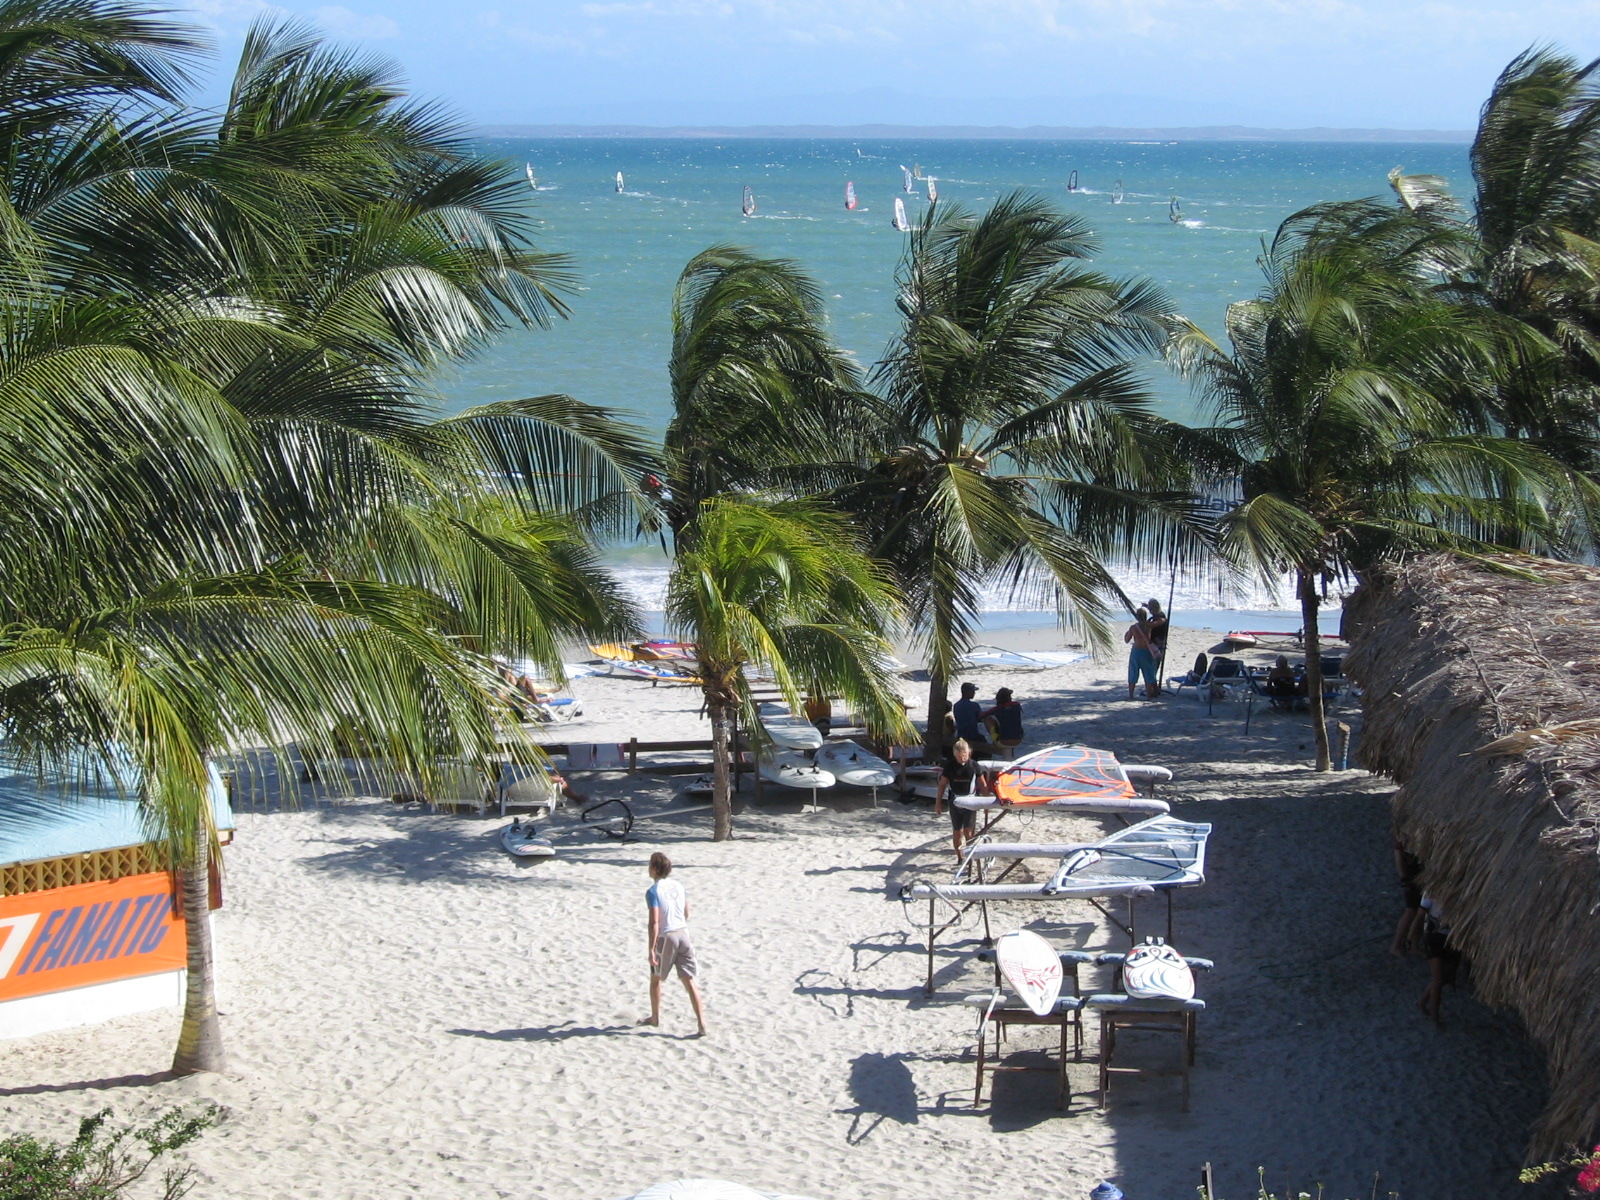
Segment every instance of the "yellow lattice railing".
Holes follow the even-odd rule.
[[[138,845],[11,864],[0,865],[0,895],[10,896],[93,882],[111,881],[134,875],[166,870],[166,860],[161,847],[147,843]]]

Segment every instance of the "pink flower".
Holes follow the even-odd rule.
[[[1600,1192],[1600,1146],[1596,1146],[1583,1168],[1578,1175],[1576,1182],[1579,1189],[1587,1193]]]

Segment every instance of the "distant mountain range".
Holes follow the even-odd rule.
[[[480,126],[478,133],[486,137],[581,138],[791,138],[863,140],[880,139],[972,139],[1145,141],[1276,141],[1404,143],[1471,143],[1472,130],[1407,130],[1316,127],[1293,129],[1277,129],[1232,125],[1176,127],[909,125],[893,124],[835,125],[683,125],[679,126],[550,124],[542,125],[505,124]]]

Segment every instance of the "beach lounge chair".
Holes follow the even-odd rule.
[[[486,812],[493,789],[489,783],[473,768],[464,763],[454,760],[437,764],[437,781],[425,796],[432,810],[469,808],[481,814]]]
[[[626,747],[622,744],[605,743],[601,744],[572,743],[568,748],[568,767],[572,770],[617,770],[626,769],[627,763]]]

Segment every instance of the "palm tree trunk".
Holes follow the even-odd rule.
[[[193,850],[179,874],[185,924],[187,959],[185,1009],[172,1069],[176,1075],[224,1071],[226,1063],[215,997],[214,957],[209,920],[210,906],[210,858],[211,834],[202,814],[196,822]]]
[[[1305,675],[1309,713],[1314,733],[1316,749],[1316,771],[1323,772],[1331,770],[1331,756],[1324,707],[1318,617],[1320,601],[1314,576],[1302,568],[1296,572],[1301,605],[1306,663]]]
[[[713,840],[718,842],[731,839],[731,787],[730,783],[731,741],[731,725],[728,707],[721,702],[713,702],[709,707],[713,736]]]
[[[937,764],[943,756],[943,736],[945,707],[948,700],[948,679],[935,665],[930,668],[930,677],[928,697],[927,723],[924,738],[925,761]]]

